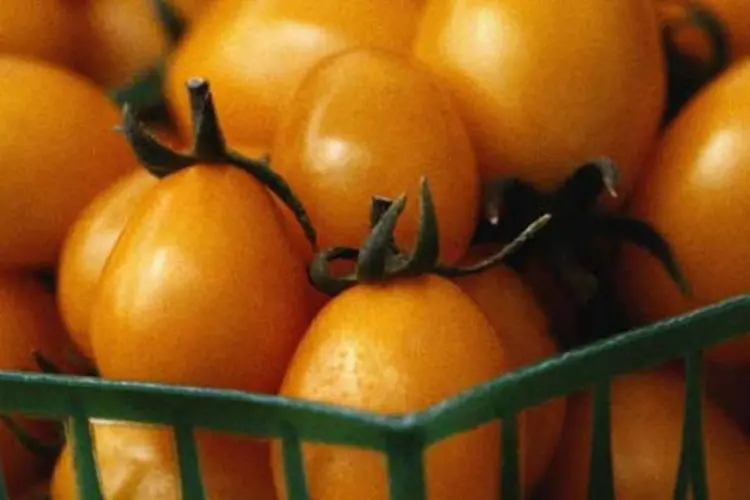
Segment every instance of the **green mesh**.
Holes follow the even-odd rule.
[[[181,471],[181,487],[184,500],[204,499],[193,432],[197,428],[282,439],[289,498],[295,500],[308,498],[300,443],[319,442],[353,446],[377,451],[386,455],[392,500],[418,500],[426,498],[422,452],[429,445],[497,419],[502,422],[502,499],[520,499],[516,415],[523,409],[582,390],[594,390],[590,499],[603,500],[614,498],[609,439],[609,381],[616,376],[652,367],[677,359],[685,359],[686,389],[683,447],[674,492],[674,499],[708,499],[700,418],[702,350],[750,331],[750,297],[742,296],[696,312],[627,333],[558,356],[475,387],[419,413],[394,418],[277,397],[218,390],[188,388],[151,384],[128,383],[53,375],[0,372],[0,413],[20,413],[41,417],[67,420],[78,484],[84,500],[102,498],[95,465],[89,419],[107,419],[173,426]],[[0,478],[0,499],[7,498]]]

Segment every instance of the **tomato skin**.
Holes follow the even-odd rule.
[[[85,6],[73,2],[24,1],[26,2],[5,2],[0,11],[0,54],[8,54],[41,60],[71,68],[75,66],[76,38],[80,15]]]
[[[595,157],[610,156],[622,170],[621,194],[627,194],[655,138],[664,107],[666,79],[660,36],[651,0],[583,0],[573,8],[566,0],[552,0],[541,3],[524,0],[436,0],[428,4],[417,33],[414,48],[415,55],[441,77],[456,95],[477,151],[483,178],[488,180],[498,176],[518,176],[545,190],[555,189],[578,166]]]
[[[2,271],[0,277],[0,370],[40,372],[32,354],[35,350],[59,368],[74,373],[74,369],[65,357],[73,353],[57,312],[53,295],[46,291],[42,284],[21,273]],[[7,486],[11,495],[17,494],[46,473],[48,466],[45,460],[29,451],[11,432],[4,424],[0,424],[0,461]],[[50,423],[39,420],[16,417],[16,422],[30,434],[44,443],[52,443],[55,430]]]
[[[396,197],[405,192],[410,200],[396,228],[396,241],[404,248],[412,248],[418,228],[420,177],[425,176],[429,183],[438,219],[441,259],[453,263],[465,253],[475,228],[478,215],[480,185],[473,152],[468,136],[449,95],[418,67],[394,54],[372,50],[351,50],[325,60],[311,71],[298,90],[279,129],[272,155],[273,167],[287,180],[306,207],[318,232],[321,247],[343,246],[360,247],[369,233],[372,196]]]
[[[156,185],[159,180],[144,169],[137,169],[121,179],[99,195],[87,206],[69,232],[63,247],[58,268],[57,293],[59,308],[67,329],[79,348],[90,360],[93,355],[89,334],[89,320],[97,286],[107,259],[115,245],[127,221],[133,212],[137,203],[149,189]]]
[[[680,374],[672,371],[661,370],[652,372],[643,372],[615,378],[612,387],[612,438],[615,496],[618,500],[639,500],[671,497],[677,475],[682,434],[684,383]],[[708,489],[712,498],[750,498],[750,493],[746,487],[746,466],[750,452],[750,442],[723,413],[704,399],[703,413]],[[547,497],[575,500],[588,498],[588,467],[591,436],[591,399],[588,393],[580,393],[570,397],[565,429],[556,459],[550,472]]]
[[[167,76],[166,93],[178,124],[186,131],[190,125],[189,106],[184,87],[188,77],[202,76],[211,82],[219,115],[229,143],[235,146],[248,145],[271,147],[279,118],[299,83],[312,66],[325,57],[350,47],[364,45],[407,53],[418,9],[410,3],[386,6],[379,0],[351,0],[343,3],[336,0],[319,0],[311,10],[308,2],[261,2],[234,0],[233,5],[220,3],[206,13],[206,17],[194,26],[171,58]],[[356,14],[370,11],[369,18]]]
[[[131,500],[176,500],[181,499],[177,458],[173,445],[171,432],[164,428],[110,421],[96,421],[92,424],[95,441],[95,454],[105,498],[119,498]],[[261,500],[276,500],[268,459],[268,445],[245,438],[199,432],[196,439],[204,487],[209,498],[221,499],[250,498]],[[51,500],[77,500],[79,496],[73,468],[71,450],[66,445],[57,463],[51,485]]]
[[[85,19],[85,28],[80,35],[82,46],[90,49],[79,54],[81,71],[98,84],[105,87],[113,87],[129,84],[136,77],[154,67],[160,58],[166,54],[168,41],[166,34],[159,22],[153,2],[149,0],[132,0],[125,2],[118,0],[98,0],[88,3]]]
[[[104,268],[91,318],[91,337],[95,361],[104,377],[272,392],[278,388],[289,360],[310,319],[305,268],[288,239],[275,206],[267,190],[250,175],[234,167],[197,165],[166,177],[140,201]]]
[[[557,354],[558,348],[549,334],[548,321],[531,290],[520,277],[507,267],[497,266],[480,273],[455,279],[456,284],[477,304],[494,328],[505,349],[512,368],[516,369],[543,361]],[[522,466],[523,482],[528,491],[537,485],[548,467],[560,438],[566,407],[566,398],[559,398],[523,412],[519,418],[526,421],[521,425],[528,444],[522,452],[524,459]],[[487,256],[485,249],[474,250],[470,263],[477,261],[472,257]]]
[[[750,269],[742,265],[750,251],[750,240],[738,235],[738,229],[746,225],[746,214],[750,212],[750,173],[746,167],[750,157],[747,146],[750,135],[750,104],[736,96],[750,95],[750,61],[736,66],[712,83],[692,100],[665,133],[654,161],[634,193],[630,209],[632,215],[649,223],[668,241],[692,288],[692,298],[684,298],[657,262],[642,251],[629,245],[624,250],[620,274],[621,294],[627,309],[637,322],[651,322],[683,313],[748,291],[750,284]],[[708,357],[714,361],[727,364],[742,364],[750,360],[750,339],[743,337],[708,350]]]
[[[366,410],[381,414],[396,414],[423,409],[477,383],[491,379],[508,369],[506,354],[493,329],[476,305],[450,281],[434,276],[425,276],[414,279],[396,280],[373,285],[359,285],[332,299],[316,317],[299,347],[286,375],[281,391],[282,395]],[[498,497],[499,425],[489,424],[430,447],[426,453],[426,479],[429,498],[437,500],[452,498],[493,499]],[[311,499],[385,499],[389,496],[384,462],[381,454],[327,445],[303,445],[306,474]],[[285,498],[280,448],[275,445],[272,451],[277,490],[281,498]]]
[[[0,108],[3,118],[0,122],[0,173],[3,179],[0,190],[0,267],[37,267],[54,265],[65,234],[79,213],[95,196],[118,178],[136,167],[137,163],[122,134],[112,129],[121,122],[120,113],[104,93],[80,77],[62,69],[39,62],[5,56],[0,58],[0,71],[5,87],[0,96]]]

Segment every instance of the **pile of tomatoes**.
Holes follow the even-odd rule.
[[[750,291],[750,238],[745,235],[750,205],[750,3],[744,0],[590,0],[309,0],[63,0],[9,2],[0,13],[0,370],[44,371],[275,394],[390,415],[422,410],[470,387],[608,335],[692,310]],[[613,380],[611,402],[613,472],[617,499],[671,498],[680,457],[685,379],[677,362]],[[592,396],[585,391],[525,410],[519,417],[521,472],[525,498],[587,499]],[[745,401],[745,382],[750,382],[750,337],[708,350],[703,419],[707,476],[712,498],[750,498],[744,475],[750,457],[750,406]],[[179,471],[171,431],[127,422],[91,421],[101,482],[106,499],[179,499]],[[11,498],[78,499],[70,451],[57,424],[9,414],[0,425],[0,459]],[[196,438],[206,493],[211,499],[286,499],[279,443],[202,431]],[[426,450],[425,480],[430,500],[499,498],[500,426],[496,422],[448,439]],[[303,457],[311,499],[387,499],[387,467],[381,454],[321,444],[304,444]],[[138,101],[156,81],[160,102]]]

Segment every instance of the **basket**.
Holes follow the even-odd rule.
[[[279,397],[229,391],[112,381],[90,378],[0,371],[0,413],[15,412],[44,418],[69,419],[77,481],[83,500],[102,499],[93,452],[89,419],[106,419],[173,426],[175,432],[183,500],[205,499],[193,435],[196,428],[278,438],[282,440],[289,500],[302,500],[308,498],[300,445],[304,440],[352,446],[378,451],[387,456],[391,500],[421,500],[427,498],[423,476],[423,451],[431,444],[497,419],[502,422],[502,499],[520,499],[517,451],[518,436],[515,417],[523,409],[584,389],[594,390],[594,421],[589,498],[600,500],[614,499],[609,440],[609,381],[615,376],[652,367],[680,358],[685,359],[686,389],[682,452],[675,487],[674,499],[686,499],[690,490],[695,500],[708,498],[704,465],[700,415],[702,350],[750,331],[750,296],[740,296],[695,312],[632,331],[563,354],[474,387],[424,411],[399,417],[382,416]],[[7,498],[0,475],[0,499]]]

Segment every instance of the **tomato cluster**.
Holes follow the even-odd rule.
[[[69,374],[276,394],[383,414],[417,412],[482,382],[604,337],[750,291],[750,238],[744,238],[745,217],[750,211],[750,101],[750,4],[743,0],[557,0],[239,0],[183,1],[61,0],[0,7],[0,300],[0,370],[60,371]],[[617,499],[670,497],[680,457],[684,383],[680,368],[670,365],[614,379],[611,396],[613,475]],[[518,416],[520,469],[524,494],[553,499],[588,497],[591,397],[582,392],[525,410]],[[743,467],[750,459],[750,410],[742,393],[750,372],[750,336],[708,350],[707,389],[703,418],[709,486],[715,498],[744,498]],[[179,499],[179,472],[170,430],[114,421],[92,423],[102,489],[108,499]],[[11,415],[0,425],[0,457],[10,494],[24,499],[48,490],[53,500],[78,498],[71,455],[56,424]],[[287,498],[279,443],[201,431],[196,442],[209,498]],[[450,438],[425,451],[425,482],[430,499],[495,499],[500,495],[500,426],[496,422]],[[304,444],[303,459],[311,499],[387,499],[387,466],[379,454],[324,444]]]

